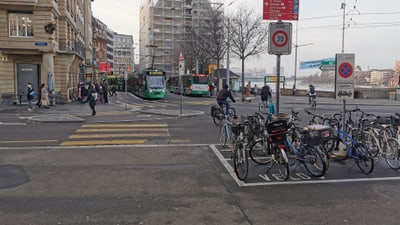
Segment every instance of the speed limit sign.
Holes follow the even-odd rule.
[[[292,24],[290,23],[278,22],[274,23],[270,23],[269,26],[269,41],[268,50],[269,54],[282,55],[286,55],[291,54],[291,49],[292,43],[291,39],[292,33]]]

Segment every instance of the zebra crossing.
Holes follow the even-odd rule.
[[[60,143],[60,146],[78,146],[101,145],[142,145],[165,144],[182,144],[192,142],[188,139],[181,139],[171,138],[170,129],[166,123],[144,123],[140,124],[136,123],[132,123],[96,124],[84,124],[76,130],[73,134],[69,135],[68,139]]]

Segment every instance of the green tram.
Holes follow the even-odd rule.
[[[205,74],[187,74],[181,76],[182,82],[182,86],[183,94],[186,95],[205,96],[209,96],[210,94],[210,76]],[[174,93],[181,94],[181,90],[179,87],[179,75],[173,75],[175,76],[170,76],[168,82],[168,88],[171,93]]]
[[[127,86],[129,91],[138,96],[145,99],[166,99],[166,75],[165,71],[161,70],[153,69],[146,69],[138,74],[134,74],[128,77]]]

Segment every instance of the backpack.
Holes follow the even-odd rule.
[[[266,85],[262,88],[261,93],[262,94],[260,95],[265,96],[271,97],[272,95],[270,87],[267,85]]]
[[[310,85],[310,93],[313,94],[315,93],[315,89],[314,85]]]
[[[36,95],[36,93],[33,88],[32,89],[29,93],[30,96],[35,97]]]

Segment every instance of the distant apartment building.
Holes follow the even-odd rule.
[[[178,74],[178,62],[179,52],[182,48],[183,44],[188,41],[187,38],[192,31],[192,28],[197,26],[208,19],[207,14],[211,7],[220,8],[223,2],[222,0],[146,0],[142,2],[140,13],[140,35],[139,39],[140,65],[140,70],[151,67],[165,70],[169,74]]]
[[[126,73],[134,72],[135,68],[134,67],[135,63],[134,62],[134,52],[133,45],[134,43],[132,35],[119,34],[115,33],[114,34],[114,42],[113,40],[114,48],[114,61],[113,74],[116,75],[122,75]]]
[[[94,45],[95,59],[96,63],[93,81],[100,81],[106,78],[108,74],[112,73],[114,65],[114,48],[113,50],[114,33],[109,27],[97,18],[93,17],[93,30],[94,34],[93,37]]]
[[[387,86],[392,87],[397,86],[398,78],[399,77],[395,76],[395,71],[391,69],[386,69],[388,70],[371,70],[370,73],[370,84],[374,86]]]
[[[91,0],[0,0],[0,54],[1,58],[0,65],[0,94],[12,95],[15,102],[26,101],[26,82],[31,82],[37,91],[41,83],[45,83],[49,88],[52,94],[60,93],[64,100],[69,100],[75,96],[79,81],[85,79],[85,68],[81,66],[91,62],[92,39],[91,34],[92,30],[91,15]]]

